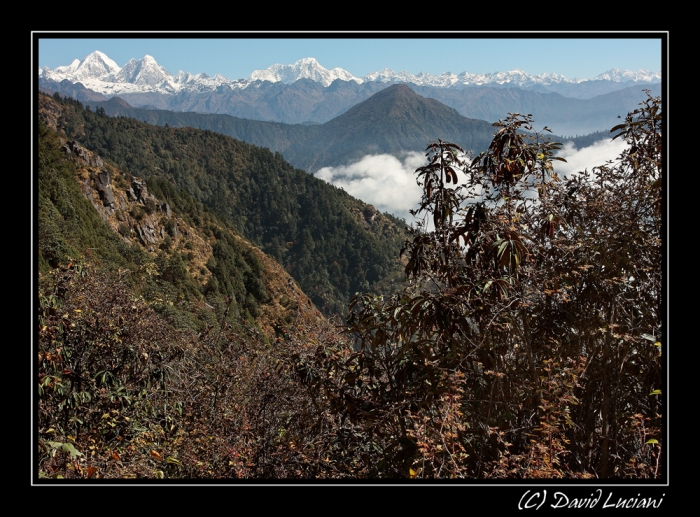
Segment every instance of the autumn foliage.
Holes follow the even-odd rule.
[[[532,478],[587,477],[657,477],[661,475],[662,297],[661,107],[659,99],[650,98],[613,130],[614,138],[625,138],[629,145],[618,160],[562,179],[551,165],[559,145],[533,133],[532,118],[515,114],[495,124],[499,128],[488,151],[468,161],[458,146],[440,141],[427,147],[429,164],[416,172],[425,192],[418,212],[433,220],[433,231],[418,231],[406,246],[408,286],[391,299],[357,296],[347,327],[362,352],[356,367],[363,375],[352,376],[355,393],[345,406],[361,403],[371,408],[360,416],[368,423],[384,423],[378,432],[385,450],[401,451],[390,455],[387,473],[394,476]]]

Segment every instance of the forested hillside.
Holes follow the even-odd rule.
[[[114,117],[84,109],[80,103],[41,96],[40,103],[56,105],[59,125],[66,135],[123,169],[146,180],[154,194],[178,207],[183,201],[171,191],[175,186],[193,200],[203,203],[221,218],[229,222],[248,239],[284,266],[318,307],[328,314],[343,314],[352,295],[359,291],[389,292],[400,277],[399,249],[405,236],[405,224],[389,215],[382,214],[338,189],[291,166],[280,155],[217,133],[189,128],[168,128],[151,126],[133,119]],[[196,227],[202,224],[201,217],[194,215],[188,223]]]
[[[300,310],[311,313],[311,303],[280,266],[244,239],[232,226],[186,193],[160,180],[152,183],[152,190],[139,178],[106,163],[97,155],[71,141],[67,141],[41,122],[39,128],[38,262],[40,275],[51,275],[55,269],[86,260],[98,268],[117,273],[136,295],[149,300],[154,308],[176,327],[200,330],[212,325],[226,311],[226,322],[238,327],[245,322],[266,329],[267,334],[274,335],[273,328],[291,322]],[[164,202],[163,189],[167,192],[168,202]],[[186,221],[200,221],[196,227]]]

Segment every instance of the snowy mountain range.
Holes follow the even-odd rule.
[[[334,80],[353,81],[359,84],[366,82],[395,83],[412,83],[419,86],[429,86],[443,88],[460,87],[472,85],[487,86],[512,86],[527,89],[552,85],[577,84],[588,81],[660,83],[662,73],[645,70],[631,71],[612,69],[590,79],[570,79],[555,73],[532,75],[518,69],[506,72],[498,72],[483,74],[473,74],[466,72],[455,74],[447,72],[439,75],[424,73],[412,74],[406,71],[396,72],[387,68],[359,78],[340,68],[329,70],[320,65],[315,58],[305,58],[288,65],[275,64],[264,70],[256,70],[247,78],[234,80],[218,75],[211,77],[204,73],[196,74],[180,71],[174,75],[158,64],[152,56],[148,55],[141,59],[132,59],[121,68],[102,52],[94,51],[81,61],[76,59],[69,65],[39,70],[39,78],[60,82],[66,79],[72,83],[82,83],[86,88],[108,96],[130,93],[144,93],[149,92],[167,94],[190,92],[200,93],[225,88],[233,90],[259,86],[261,81],[280,82],[288,85],[300,79],[309,79],[328,87]]]

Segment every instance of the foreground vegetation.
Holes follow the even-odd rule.
[[[420,229],[404,244],[406,287],[394,296],[356,295],[350,306],[350,316],[341,328],[300,316],[268,338],[253,326],[236,324],[217,312],[216,321],[199,328],[176,327],[144,296],[115,272],[87,260],[55,261],[40,282],[38,309],[38,476],[52,478],[282,479],[399,478],[658,478],[665,477],[663,451],[662,154],[661,99],[650,97],[611,132],[629,143],[619,160],[567,178],[558,177],[552,165],[558,145],[537,134],[529,138],[521,130],[532,131],[532,119],[515,114],[500,122],[489,150],[467,161],[459,146],[441,141],[428,145],[429,164],[415,171],[424,193],[418,214],[431,219],[434,230]]]

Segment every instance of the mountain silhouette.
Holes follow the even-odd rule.
[[[494,133],[493,125],[485,121],[467,118],[438,101],[420,96],[405,84],[397,84],[384,89],[325,124],[309,128],[309,134],[303,143],[292,146],[284,152],[290,162],[311,172],[325,166],[336,166],[349,163],[369,154],[386,154],[399,155],[406,151],[423,151],[430,142],[440,139],[459,144],[467,150],[478,152],[487,148]]]

